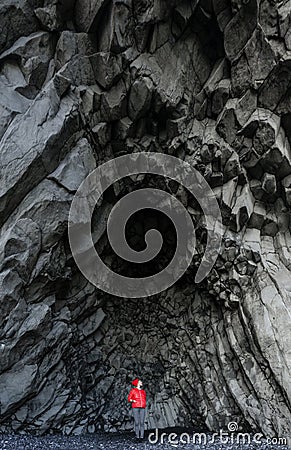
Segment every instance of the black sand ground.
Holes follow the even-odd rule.
[[[291,448],[286,445],[281,445],[273,443],[268,443],[265,439],[261,439],[259,443],[254,442],[252,435],[249,442],[244,444],[242,436],[239,440],[237,436],[229,434],[227,443],[225,436],[223,441],[218,437],[213,440],[212,435],[208,432],[206,437],[202,437],[200,444],[196,435],[196,443],[193,437],[194,430],[188,430],[168,429],[158,431],[158,442],[156,442],[156,434],[154,430],[151,431],[151,436],[152,444],[149,440],[149,432],[146,433],[143,440],[139,441],[133,436],[133,432],[108,433],[100,432],[94,434],[78,436],[72,436],[50,435],[39,437],[28,435],[0,435],[0,450],[105,450],[171,450],[176,449],[181,450],[238,450],[286,450]],[[187,432],[191,443],[184,443],[187,438],[182,432]],[[172,436],[169,442],[169,436],[172,431],[178,436]],[[163,432],[167,434],[162,437]]]

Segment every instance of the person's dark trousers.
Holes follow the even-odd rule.
[[[145,412],[145,408],[132,408],[134,420],[134,432],[135,430],[136,437],[140,437],[143,438],[144,436],[144,426]]]

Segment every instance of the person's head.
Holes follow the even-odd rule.
[[[143,381],[137,378],[136,379],[132,381],[132,384],[134,387],[141,388],[143,384],[142,382]]]

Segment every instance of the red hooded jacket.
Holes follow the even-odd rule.
[[[131,402],[133,408],[145,408],[146,406],[146,394],[145,390],[136,388],[132,388],[129,393],[128,396],[128,401],[135,400],[137,401],[135,402]]]

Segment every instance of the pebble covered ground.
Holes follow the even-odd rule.
[[[226,436],[222,442],[219,437],[213,438],[210,433],[201,436],[202,441],[200,443],[196,435],[196,443],[193,438],[194,430],[186,430],[168,429],[166,430],[159,430],[158,434],[154,431],[147,432],[143,440],[137,441],[132,432],[107,433],[103,432],[98,432],[95,434],[76,436],[48,435],[39,437],[28,435],[8,435],[4,434],[0,435],[0,450],[105,450],[151,450],[158,449],[171,450],[175,449],[188,450],[245,450],[286,450],[291,448],[286,445],[282,445],[270,443],[263,439],[258,443],[254,442],[251,435],[249,443],[243,443],[243,440],[237,439],[237,435],[229,433],[228,440],[226,444]],[[187,432],[191,443],[182,443],[188,439],[186,435],[182,436],[182,432]],[[177,437],[173,436],[169,439],[170,433],[176,433]],[[152,443],[148,440],[151,436]],[[162,433],[167,433],[162,437]],[[150,436],[149,437],[149,433],[154,433]]]

